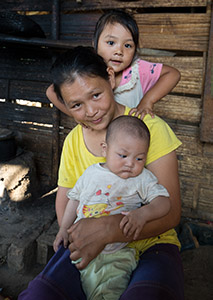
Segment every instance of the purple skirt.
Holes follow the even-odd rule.
[[[132,275],[128,288],[120,298],[120,300],[134,300],[139,299],[152,300],[156,299],[161,300],[184,300],[184,291],[183,270],[179,251],[177,246],[169,244],[158,244],[148,249],[141,257],[137,267]],[[69,256],[70,254],[69,250],[64,248],[61,246],[48,263],[42,272],[33,280],[29,284],[26,290],[25,290],[19,295],[18,300],[82,300],[87,300],[81,286],[80,274],[75,265],[71,264]]]

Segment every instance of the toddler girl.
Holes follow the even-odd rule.
[[[180,78],[180,74],[178,70],[172,67],[156,63],[152,63],[142,60],[137,57],[137,52],[139,37],[139,31],[136,21],[127,13],[121,10],[115,9],[102,15],[98,21],[95,28],[93,44],[96,51],[105,61],[109,69],[112,68],[115,74],[115,82],[114,95],[117,102],[131,108],[129,115],[133,114],[138,117],[140,114],[141,120],[148,112],[153,118],[153,107],[155,103],[170,92],[176,85]],[[63,112],[69,115],[69,113],[64,104],[60,102],[55,93],[52,84],[47,90],[47,96],[52,103]]]

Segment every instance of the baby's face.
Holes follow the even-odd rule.
[[[118,137],[110,141],[111,142],[107,145],[106,154],[106,167],[112,172],[118,176],[125,179],[138,176],[142,171],[145,165],[148,148],[148,144],[146,140],[134,137],[121,132]]]

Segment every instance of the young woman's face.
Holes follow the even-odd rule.
[[[70,113],[77,122],[83,124],[92,129],[97,130],[101,130],[106,129],[111,120],[115,117],[115,112],[116,104],[114,98],[112,89],[109,81],[105,80],[100,77],[78,76],[73,83],[64,83],[61,87],[61,94],[66,106]]]
[[[119,73],[128,67],[131,63],[133,59],[135,52],[135,45],[130,31],[119,23],[111,24],[106,25],[99,38],[98,43],[97,51],[100,56],[102,56],[108,66],[111,66],[114,70],[115,73]]]
[[[110,141],[103,153],[106,158],[106,162],[105,166],[112,172],[120,177],[125,179],[138,176],[143,170],[146,159],[148,148],[148,144],[146,140],[142,139],[136,138],[127,134],[123,132],[120,132],[117,137]]]

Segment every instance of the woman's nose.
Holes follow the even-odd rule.
[[[88,105],[86,109],[86,115],[87,117],[91,117],[95,116],[97,112],[97,108],[96,107],[92,105]]]

